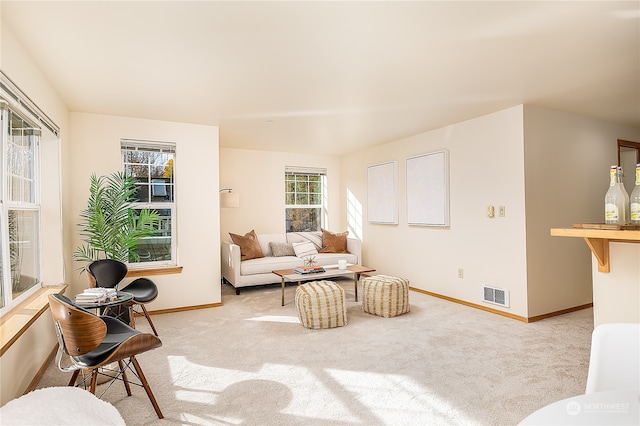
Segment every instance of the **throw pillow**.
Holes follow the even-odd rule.
[[[322,247],[319,253],[348,253],[347,248],[347,241],[348,231],[340,233],[333,233],[326,230],[322,229]]]
[[[296,256],[295,252],[291,243],[271,242],[269,244],[272,253],[274,257],[291,256]]]
[[[314,244],[308,240],[304,242],[292,243],[293,248],[296,256],[301,257],[314,256],[318,254],[318,252]]]
[[[243,236],[231,233],[229,234],[234,244],[240,245],[241,257],[241,261],[264,257],[263,253],[254,230],[253,230]]]

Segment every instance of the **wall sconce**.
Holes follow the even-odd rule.
[[[230,188],[225,188],[220,190],[220,208],[239,208],[239,194],[230,192],[233,190]]]

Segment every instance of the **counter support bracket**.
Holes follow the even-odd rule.
[[[584,239],[589,247],[596,258],[598,262],[598,271],[606,273],[610,272],[609,240],[601,238],[593,238],[585,237]]]

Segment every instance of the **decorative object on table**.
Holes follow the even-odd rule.
[[[635,171],[635,185],[630,195],[630,223],[633,225],[640,225],[640,163],[637,163]]]
[[[117,297],[117,292],[115,288],[108,288],[96,287],[86,289],[81,293],[75,296],[74,299],[77,304],[87,304],[103,302],[110,300],[115,300]]]
[[[296,308],[300,322],[305,327],[312,329],[322,329],[338,327],[347,325],[347,318],[345,294],[344,289],[335,283],[330,281],[313,281],[298,286],[296,290],[295,299]]]
[[[294,269],[294,272],[300,274],[309,274],[326,272],[325,268],[321,266],[315,265],[311,265],[313,266],[300,266]]]
[[[363,294],[362,303],[363,311],[372,314],[388,318],[410,312],[409,294],[408,296],[409,285],[409,281],[403,278],[385,275],[377,275],[372,277],[368,277],[362,280],[363,284]]]
[[[608,224],[625,225],[628,223],[629,213],[629,196],[624,187],[622,181],[622,169],[616,165],[612,165],[610,168],[610,185],[605,195],[605,223]]]
[[[158,212],[147,208],[138,210],[139,216],[133,208],[133,203],[137,200],[136,195],[137,189],[135,179],[122,172],[115,172],[108,176],[97,176],[92,174],[90,180],[90,193],[86,209],[81,212],[79,225],[83,243],[77,247],[73,254],[75,260],[85,262],[91,262],[102,258],[115,259],[123,262],[138,261],[137,247],[142,240],[155,234],[161,222]]]
[[[345,259],[342,259],[338,260],[338,269],[343,270],[345,270],[347,267],[347,261]]]

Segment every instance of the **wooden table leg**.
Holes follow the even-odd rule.
[[[282,306],[284,306],[285,290],[285,280],[283,276],[282,278],[281,284],[282,288]]]
[[[358,300],[358,283],[360,276],[360,274],[358,273],[354,273],[354,281],[355,299],[356,303]]]

